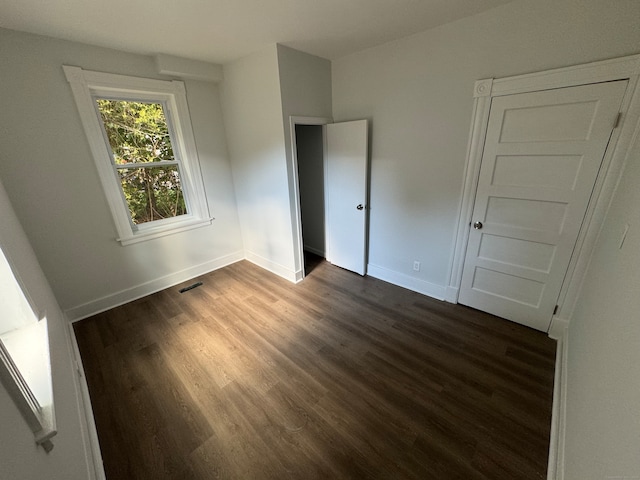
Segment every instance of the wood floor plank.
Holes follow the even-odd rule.
[[[362,277],[310,256],[306,259],[310,272],[303,282],[293,285],[245,260],[74,324],[84,366],[108,480],[131,479],[423,479],[446,480],[543,479],[546,471],[556,344],[542,333],[463,306],[447,304],[369,277]],[[181,294],[179,290],[198,281],[203,285]]]

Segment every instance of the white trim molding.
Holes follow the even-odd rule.
[[[474,85],[474,98],[485,97],[491,96],[492,89],[493,83],[493,78],[488,78],[490,79],[485,79],[476,81]]]
[[[43,447],[48,454],[54,447],[52,439],[57,433],[54,402],[51,390],[51,374],[50,365],[47,321],[45,317],[36,323],[21,329],[20,333],[27,332],[27,340],[36,340],[36,345],[26,344],[23,339],[18,346],[22,347],[18,351],[28,351],[28,347],[37,348],[37,353],[33,355],[36,359],[45,357],[46,365],[38,365],[37,369],[47,370],[41,375],[46,382],[51,399],[47,404],[42,404],[33,392],[32,387],[22,374],[4,343],[0,338],[0,382],[4,387],[34,435],[35,443]]]
[[[333,122],[332,118],[322,117],[294,116],[289,116],[290,132],[291,164],[287,167],[291,174],[289,180],[290,201],[293,206],[292,219],[293,222],[292,229],[294,233],[294,244],[295,278],[293,281],[297,283],[303,279],[305,275],[304,268],[304,243],[302,233],[302,227],[299,176],[297,152],[296,125],[312,125],[323,126]],[[326,151],[326,141],[322,150]],[[326,167],[326,158],[324,162]],[[259,265],[261,263],[253,262]]]
[[[640,55],[632,55],[630,56],[622,57],[561,68],[498,79],[494,79],[491,91],[491,96],[498,96],[559,88],[578,85],[614,81],[640,75]]]
[[[188,79],[218,83],[223,80],[223,69],[221,65],[202,61],[198,61],[181,57],[159,53],[155,55],[156,68],[159,74],[168,75]]]
[[[84,452],[87,464],[87,478],[90,480],[106,480],[106,474],[104,468],[94,416],[83,364],[73,326],[72,322],[67,322],[66,336],[74,363],[74,377],[78,404],[84,415],[80,416],[84,447]]]
[[[477,184],[480,168],[483,147],[487,129],[491,99],[490,94],[481,95],[475,95],[479,89],[479,84],[491,85],[490,81],[476,81],[474,89],[474,101],[471,126],[467,150],[467,159],[463,183],[463,189],[459,206],[458,222],[454,244],[454,250],[450,266],[449,280],[446,291],[456,296],[447,296],[447,302],[457,303],[462,276],[463,264],[469,237],[469,229],[474,203]]]
[[[68,309],[64,312],[66,316],[72,323],[135,300],[210,272],[244,259],[245,256],[242,250],[234,253],[176,272],[94,300]]]
[[[473,210],[492,97],[619,80],[629,80],[621,108],[621,123],[614,130],[605,155],[562,287],[560,292],[558,318],[571,319],[590,258],[607,210],[631,146],[640,126],[640,91],[638,87],[640,74],[640,54],[620,58],[500,79],[485,79],[475,82],[473,94],[474,100],[463,185],[453,251],[445,297],[448,302],[457,302],[468,241],[471,216]]]
[[[553,394],[552,415],[547,474],[547,480],[564,480],[564,456],[565,448],[567,385],[568,339],[568,330],[565,323],[565,328],[559,329],[555,332],[557,343]]]
[[[4,245],[0,245],[0,281],[8,292],[2,294],[2,329],[0,336],[0,381],[34,435],[35,443],[41,446],[48,454],[54,447],[52,439],[57,433],[49,335],[49,325],[46,312],[35,302]]]
[[[445,292],[444,299],[446,302],[453,303],[457,303],[458,293],[459,295],[459,289],[454,287],[448,286],[446,287],[445,288]]]
[[[169,81],[125,76],[84,70],[74,66],[63,66],[64,73],[70,85],[100,179],[106,199],[111,211],[117,231],[117,239],[123,246],[202,226],[210,225],[212,220],[210,216],[187,102],[184,83],[180,81]],[[170,134],[175,158],[171,163],[179,167],[182,190],[187,208],[187,214],[136,225],[132,221],[112,156],[95,100],[101,98],[119,100],[142,101],[162,104]]]
[[[565,333],[569,326],[569,320],[562,318],[558,317],[554,315],[552,318],[548,333],[548,336],[553,339],[559,341],[565,337]]]
[[[252,252],[247,251],[245,254],[245,259],[252,263],[293,283],[297,283],[303,279],[303,270],[300,269],[292,270],[282,265],[265,258]]]

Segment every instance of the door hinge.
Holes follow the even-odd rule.
[[[557,312],[559,308],[559,305],[555,305],[553,312],[553,314],[554,316]]]
[[[620,125],[622,117],[622,112],[619,112],[614,122],[614,124],[613,129],[617,128]]]

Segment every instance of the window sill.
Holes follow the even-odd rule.
[[[23,416],[33,433],[36,443],[44,448],[47,453],[53,449],[52,437],[57,434],[54,410],[49,351],[47,321],[45,317],[39,321],[0,335],[0,381],[5,387]]]
[[[154,228],[150,228],[139,231],[130,236],[124,236],[116,240],[124,246],[150,240],[164,236],[182,232],[206,226],[212,224],[213,218],[207,218],[205,219],[194,219],[183,222],[160,226]]]

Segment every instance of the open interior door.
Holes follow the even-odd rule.
[[[326,203],[326,259],[335,265],[363,275],[366,273],[366,266],[368,219],[367,211],[368,191],[368,127],[367,120],[353,121],[326,125],[326,181],[325,185]]]

